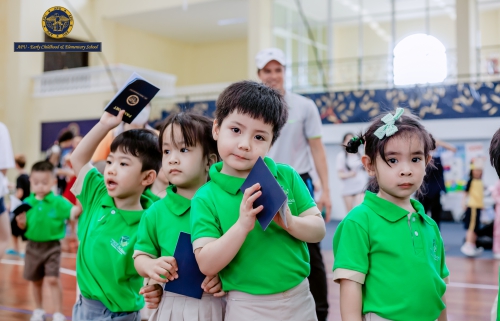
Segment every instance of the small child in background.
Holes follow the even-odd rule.
[[[147,210],[140,224],[134,255],[135,259],[134,264],[140,275],[161,283],[171,281],[179,274],[187,273],[176,269],[177,263],[173,256],[179,236],[181,232],[190,233],[191,199],[195,193],[207,180],[210,166],[218,160],[217,145],[211,136],[212,126],[212,121],[207,117],[189,113],[170,114],[160,131],[159,146],[163,152],[162,171],[166,173],[166,178],[173,184],[168,186],[166,197],[158,201]],[[205,292],[201,300],[169,292],[164,292],[164,297],[159,307],[151,317],[150,321],[222,321],[224,317],[224,302],[220,297],[224,295],[218,275],[206,276],[203,286]]]
[[[470,177],[465,190],[465,195],[463,199],[465,212],[463,221],[465,230],[466,228],[467,230],[464,243],[461,248],[461,252],[468,257],[475,257],[480,255],[483,251],[482,247],[476,247],[477,233],[480,228],[480,219],[481,211],[484,207],[484,186],[482,180],[483,168],[480,161],[475,161],[471,166]]]
[[[23,202],[30,194],[30,185],[29,176],[25,170],[26,160],[25,156],[21,154],[15,155],[15,167],[19,175],[16,180],[16,188],[15,197]],[[24,231],[20,229],[14,216],[11,216],[11,224],[12,242],[13,248],[6,251],[6,253],[12,255],[18,255],[23,258],[25,254],[20,252],[19,239],[26,240],[24,235]]]
[[[437,320],[442,321],[447,320],[445,295],[449,272],[446,265],[444,246],[436,221],[426,215],[423,205],[409,197],[421,188],[426,168],[431,159],[430,153],[435,147],[435,141],[414,115],[404,114],[404,109],[398,108],[394,115],[390,113],[376,118],[364,134],[350,140],[345,148],[348,153],[357,153],[360,144],[365,144],[365,153],[361,160],[371,179],[372,190],[378,190],[377,194],[367,191],[363,203],[352,209],[339,225],[334,235],[333,244],[334,259],[333,276],[334,281],[340,283],[340,305],[342,320]]]
[[[45,321],[45,313],[42,306],[42,284],[47,282],[51,291],[55,312],[53,316],[53,321],[62,321],[66,319],[62,312],[62,289],[59,277],[61,250],[60,240],[64,238],[65,232],[65,222],[70,219],[71,211],[79,211],[71,203],[61,196],[55,195],[51,190],[57,183],[53,165],[47,161],[43,161],[34,164],[31,171],[30,179],[32,194],[23,201],[33,206],[27,213],[18,215],[16,219],[19,227],[26,230],[25,236],[28,239],[23,277],[32,283],[33,294],[36,307],[30,321]]]

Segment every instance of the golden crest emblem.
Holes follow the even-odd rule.
[[[74,24],[74,20],[72,15],[70,11],[63,7],[58,6],[54,6],[47,10],[44,14],[42,18],[42,27],[45,33],[50,37],[58,39],[63,38],[68,35],[71,31]]]

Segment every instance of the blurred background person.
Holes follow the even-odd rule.
[[[365,171],[361,162],[361,156],[358,152],[357,154],[347,153],[345,149],[337,154],[336,167],[338,176],[341,180],[341,191],[347,213],[355,206],[359,204],[362,200],[365,189],[368,182],[368,176]],[[347,143],[355,136],[351,133],[346,133],[343,138],[343,145],[347,147]]]

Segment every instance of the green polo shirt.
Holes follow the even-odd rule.
[[[300,284],[309,274],[310,270],[308,249],[306,243],[295,238],[272,221],[265,232],[256,220],[254,229],[247,235],[246,239],[235,257],[219,274],[225,291],[236,290],[256,295],[274,294],[288,290]],[[220,173],[223,163],[219,162],[211,167],[209,173],[211,180],[199,189],[192,200],[191,223],[192,238],[195,248],[197,239],[210,238],[219,238],[235,224],[239,217],[239,211],[243,193],[239,190],[245,179],[231,176]],[[315,203],[302,179],[289,165],[277,164],[271,159],[266,157],[264,161],[285,192],[288,196],[288,202],[292,215],[319,214]]]
[[[65,221],[70,219],[72,204],[62,196],[58,196],[50,192],[41,200],[36,199],[35,194],[33,193],[23,201],[33,207],[26,212],[26,225],[27,229],[25,235],[27,239],[37,242],[45,242],[63,239],[65,235]]]
[[[366,192],[363,203],[353,209],[339,225],[333,238],[334,266],[334,279],[346,278],[362,283],[363,314],[372,312],[388,320],[436,320],[445,306],[441,298],[446,290],[445,278],[450,275],[446,265],[443,241],[436,223],[425,214],[423,206],[416,200],[410,202],[417,213],[412,213],[370,192]],[[345,274],[346,270],[357,276],[351,278]]]
[[[145,196],[149,198],[152,202],[156,202],[161,199],[160,197],[152,192],[150,187],[149,187],[147,188],[146,188],[143,194]]]
[[[79,218],[78,233],[80,244],[77,257],[77,279],[82,295],[86,298],[101,301],[111,312],[130,312],[140,310],[144,305],[143,296],[138,293],[143,283],[143,279],[135,270],[132,256],[134,245],[136,241],[139,222],[145,210],[135,211],[127,211],[116,208],[113,198],[108,195],[103,177],[95,168],[91,168],[85,175],[81,191],[77,196],[85,210]],[[141,196],[141,203],[144,210],[153,204],[148,198]],[[81,174],[90,168],[89,167],[82,169]],[[77,180],[74,185],[80,184]]]
[[[162,256],[173,256],[176,247],[180,232],[190,233],[190,214],[191,200],[187,199],[179,194],[175,193],[175,187],[171,184],[167,189],[167,193],[166,197],[158,201],[149,208],[145,213],[139,225],[139,229],[137,241],[134,247],[136,256],[140,252],[145,253],[154,258]]]

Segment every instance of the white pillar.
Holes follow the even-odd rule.
[[[248,15],[248,79],[258,79],[257,74],[257,68],[255,62],[255,55],[261,50],[272,46],[272,8],[273,0],[251,0],[247,2],[249,6]]]
[[[478,44],[477,15],[477,11],[476,0],[456,0],[456,26],[457,48],[457,72],[459,81],[468,80],[474,81],[478,72],[477,67],[477,48]]]

